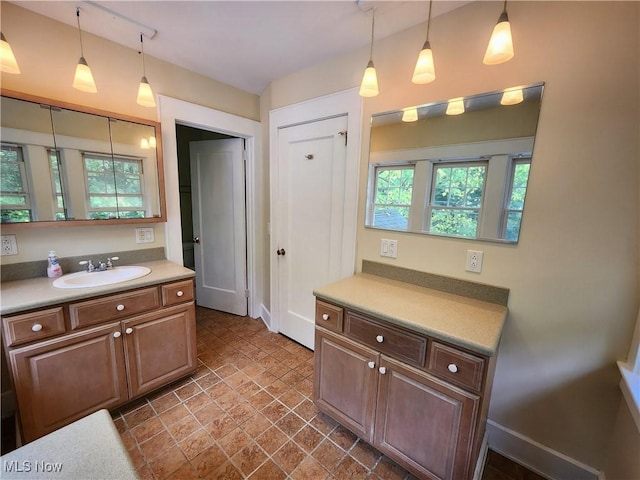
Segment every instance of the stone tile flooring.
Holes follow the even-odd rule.
[[[313,352],[279,334],[269,332],[261,321],[197,307],[198,370],[194,375],[112,413],[113,419],[142,479],[269,479],[337,479],[411,479],[415,477],[316,409],[312,401],[313,379]]]

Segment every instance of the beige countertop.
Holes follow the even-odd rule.
[[[65,289],[53,287],[52,284],[55,279],[43,277],[0,283],[0,314],[5,315],[31,309],[43,307],[122,291],[172,281],[194,277],[194,272],[182,266],[166,260],[158,260],[136,264],[149,267],[151,271],[147,276],[110,285],[97,287]],[[94,274],[99,275],[100,271]]]
[[[504,306],[486,302],[364,273],[360,273],[314,290],[314,294],[317,298],[336,303],[380,318],[392,323],[474,351],[489,356],[495,356],[508,309]]]
[[[2,464],[1,478],[30,480],[43,479],[87,480],[98,479],[134,480],[139,478],[124,445],[108,411],[103,409],[68,425],[0,457]]]

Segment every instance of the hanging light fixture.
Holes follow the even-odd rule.
[[[140,148],[143,149],[149,149],[150,147],[149,141],[147,138],[143,137],[140,142]]]
[[[507,13],[506,6],[507,0],[505,0],[502,12],[494,28],[487,48],[484,56],[483,63],[487,65],[496,65],[507,61],[514,57],[514,52],[510,25]]]
[[[156,148],[157,144],[156,138],[155,136],[151,136],[148,141],[150,149],[151,148]]]
[[[20,74],[20,70],[13,52],[11,47],[9,43],[2,32],[0,32],[0,57],[1,71],[7,73],[16,74]]]
[[[155,107],[156,105],[152,91],[149,83],[146,77],[146,72],[144,55],[143,42],[143,35],[141,32],[140,36],[141,50],[143,71],[143,75],[140,82],[139,87],[137,99],[137,103],[142,106],[149,107]]]
[[[418,111],[416,107],[411,107],[403,110],[402,119],[403,122],[414,122],[418,120]]]
[[[97,89],[93,77],[92,73],[84,57],[82,39],[82,34],[80,24],[80,9],[77,7],[76,12],[79,35],[81,55],[77,65],[73,82],[73,87],[79,90],[90,93],[96,93]]]
[[[370,58],[364,73],[359,92],[359,95],[363,97],[370,97],[377,96],[379,93],[376,70],[372,59],[373,55],[374,28],[375,26],[375,6],[372,9],[372,24],[371,35]]]
[[[449,99],[446,111],[446,115],[457,115],[461,114],[465,112],[464,101],[464,97],[457,97],[459,98]]]
[[[413,74],[412,82],[416,84],[426,84],[434,81],[436,77],[433,56],[429,40],[429,34],[431,14],[432,0],[430,0],[429,3],[426,39],[421,51],[420,51]]]
[[[522,88],[517,87],[505,90],[502,96],[500,101],[501,105],[513,105],[521,103],[523,100],[523,93]]]

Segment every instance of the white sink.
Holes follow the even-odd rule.
[[[57,288],[85,288],[102,286],[114,284],[142,277],[150,273],[152,269],[142,266],[119,266],[109,270],[89,272],[80,272],[64,275],[54,281],[53,286]]]

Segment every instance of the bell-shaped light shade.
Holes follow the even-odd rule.
[[[417,108],[408,108],[403,111],[402,117],[402,121],[405,122],[414,122],[418,120],[418,113]]]
[[[426,41],[421,51],[420,51],[413,75],[412,80],[413,84],[426,84],[434,81],[436,77],[433,56],[429,41]]]
[[[149,138],[148,143],[150,148],[156,148],[157,144],[156,139],[156,137],[152,136],[150,137]]]
[[[373,61],[370,60],[364,73],[359,92],[359,95],[363,97],[370,97],[377,96],[379,93],[377,77],[376,71],[374,66]]]
[[[7,73],[16,74],[20,74],[20,70],[13,52],[10,45],[2,33],[0,31],[0,57],[1,71]]]
[[[503,105],[513,105],[521,103],[523,100],[523,92],[521,88],[514,89],[506,90],[502,95],[500,103]]]
[[[496,65],[507,61],[514,57],[514,52],[510,25],[506,11],[503,11],[494,29],[484,56],[483,63],[487,65]]]
[[[450,99],[446,110],[446,115],[457,115],[461,114],[465,112],[464,101],[465,100],[461,97],[458,98]]]
[[[90,93],[96,93],[97,89],[94,81],[92,73],[84,57],[80,57],[79,61],[77,65],[73,82],[73,87],[79,90]]]
[[[142,106],[149,107],[155,107],[156,105],[152,91],[147,79],[144,75],[140,82],[137,99],[137,103]]]
[[[143,137],[140,142],[140,148],[145,149],[149,149],[150,147],[150,145],[148,139]]]

